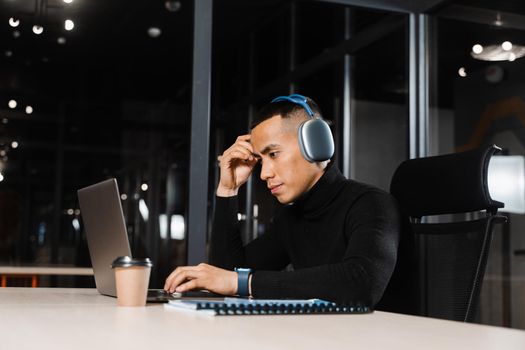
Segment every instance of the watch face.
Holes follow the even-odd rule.
[[[249,268],[235,268],[235,271],[238,272],[250,272],[253,271]]]

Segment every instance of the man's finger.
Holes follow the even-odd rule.
[[[174,279],[169,283],[168,289],[170,292],[174,292],[176,288],[184,282],[188,280],[192,280],[197,278],[201,276],[202,272],[188,269],[183,271],[176,275]]]
[[[241,151],[234,151],[230,153],[230,155],[232,160],[238,159],[243,160],[250,160],[254,157],[251,155]]]
[[[253,153],[253,147],[249,141],[251,137],[251,135],[242,135],[237,138],[237,139],[235,143],[223,152],[223,154],[218,156],[217,159],[220,165],[221,160],[223,157],[228,155],[232,150],[236,148],[236,146],[240,146],[244,148],[251,154]]]
[[[253,147],[250,142],[244,141],[238,141],[237,140],[236,145],[239,145],[245,148],[251,153],[253,153]]]
[[[237,141],[250,141],[251,139],[251,134],[244,134],[246,135],[241,135],[237,137]]]
[[[253,153],[251,148],[247,148],[243,145],[237,144],[235,144],[232,146],[223,153],[222,156],[223,158],[230,157],[232,152],[236,151],[245,153],[249,155],[252,155]]]
[[[172,285],[174,280],[181,274],[187,272],[185,271],[190,271],[195,269],[195,266],[181,266],[183,267],[178,267],[170,274],[166,280],[164,289],[166,290],[168,289],[170,285]]]
[[[186,270],[181,269],[177,269],[179,270],[177,271],[171,275],[170,276],[166,283],[169,291],[170,290],[174,288],[171,287],[176,287],[181,282],[177,283],[177,281],[185,279],[186,274]]]
[[[200,288],[198,279],[194,279],[190,281],[182,284],[177,287],[176,287],[175,291],[178,292],[183,292],[194,289],[199,288]]]
[[[226,155],[225,153],[221,159],[221,167],[227,167],[225,168],[235,167],[237,161],[251,161],[255,158],[252,154],[245,150],[232,150]]]
[[[181,267],[177,267],[166,279],[164,287],[164,288],[166,291],[168,287],[171,283],[171,279],[172,281],[174,277],[180,271]]]

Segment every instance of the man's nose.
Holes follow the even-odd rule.
[[[270,162],[262,162],[261,166],[261,170],[260,177],[263,181],[267,181],[266,180],[273,177],[274,175],[273,168],[271,164],[268,163]]]

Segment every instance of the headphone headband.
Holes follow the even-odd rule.
[[[307,98],[305,96],[298,94],[292,94],[288,96],[279,96],[275,98],[271,101],[271,103],[282,102],[289,102],[300,106],[303,107],[309,116],[313,118],[314,114],[307,102]]]

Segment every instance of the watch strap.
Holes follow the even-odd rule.
[[[237,272],[238,276],[238,288],[237,293],[239,296],[243,296],[245,297],[249,296],[249,278],[252,272],[252,269],[248,268],[235,268],[235,272]]]

